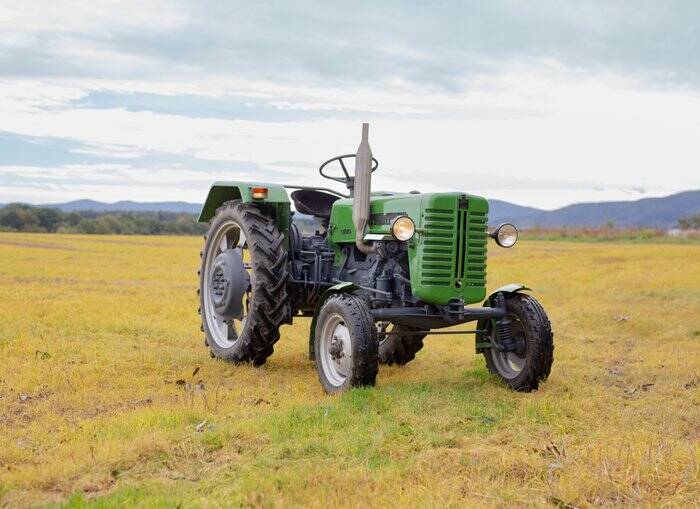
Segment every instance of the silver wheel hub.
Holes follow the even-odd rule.
[[[389,337],[393,337],[394,335],[388,333],[393,332],[393,325],[389,322],[376,322],[375,326],[377,330],[379,345],[383,345]]]
[[[218,255],[215,260],[210,283],[211,298],[215,313],[226,321],[237,318],[241,319],[243,315],[243,300],[250,289],[250,279],[243,262],[241,249],[233,249],[227,248]]]
[[[225,277],[221,270],[221,265],[216,263],[228,255],[232,259],[245,259],[247,252],[247,248],[245,235],[240,225],[232,220],[224,223],[212,234],[213,238],[205,256],[202,278],[203,310],[203,316],[209,336],[219,347],[227,349],[234,345],[245,328],[249,313],[249,304],[252,294],[252,273],[246,268],[247,274],[235,278]],[[237,286],[246,286],[236,289],[235,296],[232,301],[239,299],[240,305],[233,307],[233,313],[230,306],[226,306],[225,316],[221,316],[217,311],[217,307],[222,310],[222,300],[229,284],[235,281]]]
[[[326,378],[333,386],[338,387],[342,386],[351,372],[352,350],[350,332],[340,314],[331,314],[327,319],[321,330],[320,345],[322,369]]]

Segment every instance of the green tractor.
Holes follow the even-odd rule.
[[[464,193],[370,192],[372,173],[379,167],[368,144],[368,124],[363,124],[362,137],[357,153],[334,157],[320,166],[321,176],[346,185],[349,195],[325,188],[246,182],[217,182],[211,187],[198,221],[210,223],[201,257],[199,298],[202,329],[212,356],[237,363],[264,364],[280,336],[279,328],[297,317],[310,317],[309,356],[314,361],[325,392],[336,393],[352,387],[375,385],[379,363],[404,365],[414,359],[427,334],[474,333],[476,352],[484,354],[489,371],[514,390],[533,391],[549,376],[553,358],[553,333],[544,308],[518,284],[510,284],[486,295],[486,246],[489,235],[502,247],[510,247],[518,240],[516,227],[506,223],[487,233],[488,202],[484,198]],[[314,216],[319,229],[305,236],[295,217]],[[476,322],[476,328],[468,331],[442,330],[466,322]],[[354,158],[354,176],[348,172],[348,162]],[[328,173],[332,163],[337,163],[336,174]],[[483,306],[465,306],[484,301]]]

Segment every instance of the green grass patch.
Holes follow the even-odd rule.
[[[525,241],[508,250],[489,247],[489,290],[511,282],[526,283],[547,310],[555,333],[555,360],[550,378],[533,394],[512,393],[489,373],[481,356],[474,356],[473,336],[431,337],[409,366],[380,367],[377,386],[331,397],[324,394],[308,356],[308,318],[283,327],[273,355],[262,369],[212,360],[204,346],[197,316],[196,275],[201,238],[173,238],[0,234],[0,265],[2,269],[0,335],[0,507],[545,507],[559,501],[578,507],[655,506],[693,507],[700,494],[697,478],[699,403],[697,304],[700,298],[700,255],[697,244],[650,240],[549,242]],[[653,319],[660,305],[666,308],[664,320]]]

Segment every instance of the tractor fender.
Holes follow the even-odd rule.
[[[494,291],[490,293],[484,302],[483,306],[487,307],[491,305],[491,300],[493,296],[499,293],[506,293],[508,294],[517,293],[524,290],[531,290],[531,289],[521,284],[516,283],[512,283],[500,287]],[[476,354],[484,353],[484,347],[480,346],[485,340],[482,333],[477,333],[475,336]],[[487,325],[487,321],[482,319],[477,321],[477,330],[483,330]]]
[[[271,204],[275,209],[278,217],[283,210],[287,210],[287,217],[290,204],[289,198],[286,190],[282,185],[265,183],[232,181],[224,181],[222,182],[215,182],[210,189],[199,216],[198,222],[208,222],[215,215],[217,208],[227,201],[235,200],[239,200],[245,203],[250,203]],[[267,188],[267,198],[257,199],[252,198],[252,188]],[[284,230],[288,229],[288,224],[277,224]],[[284,218],[277,217],[278,223]]]
[[[531,290],[531,289],[521,284],[516,283],[512,283],[500,287],[491,293],[486,299],[484,304],[485,306],[489,304],[493,296],[498,293],[515,293],[519,292],[523,290]]]
[[[310,327],[309,336],[309,359],[314,361],[314,352],[315,330],[317,318],[323,305],[328,298],[335,294],[348,293],[352,293],[357,287],[356,285],[350,282],[341,282],[327,289],[322,295],[318,301],[315,308]]]

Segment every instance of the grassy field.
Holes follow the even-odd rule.
[[[199,329],[195,289],[200,238],[76,236],[0,233],[0,505],[196,507],[241,506],[528,506],[693,506],[700,498],[700,244],[606,243],[524,241],[511,250],[491,248],[489,286],[521,281],[531,286],[549,313],[555,332],[555,361],[551,378],[534,394],[512,393],[489,377],[482,356],[475,356],[472,336],[433,337],[409,367],[381,368],[377,387],[331,397],[324,395],[307,354],[308,318],[285,327],[275,353],[263,368],[230,365],[210,358]]]

